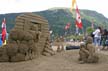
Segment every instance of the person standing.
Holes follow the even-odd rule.
[[[101,27],[99,27],[93,32],[94,36],[94,45],[98,47],[99,45],[100,47],[101,39]]]
[[[102,40],[103,39],[102,41],[103,45],[103,49],[102,47],[103,50],[107,47],[108,50],[108,33],[107,29],[104,29],[104,32]]]

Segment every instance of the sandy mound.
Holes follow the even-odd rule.
[[[100,58],[99,63],[93,64],[79,64],[78,59],[79,55],[78,54],[78,50],[70,50],[68,51],[64,51],[60,53],[58,53],[55,55],[51,57],[40,56],[38,59],[31,60],[23,62],[11,63],[6,63],[8,62],[4,63],[0,63],[0,71],[108,71],[108,55],[102,53],[101,52],[99,56]]]

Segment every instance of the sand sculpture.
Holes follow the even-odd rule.
[[[97,63],[99,60],[99,58],[96,52],[95,53],[95,48],[93,44],[92,43],[92,38],[90,37],[88,37],[86,43],[87,44],[83,43],[82,44],[81,43],[79,52],[80,58],[79,56],[79,61],[81,61],[81,63]]]
[[[55,42],[57,43],[57,52],[65,51],[64,50],[64,45],[63,47],[64,38],[62,37],[58,37]]]
[[[50,37],[49,30],[48,21],[46,20],[42,17],[38,15],[30,13],[26,13],[24,14],[23,14],[17,17],[16,20],[15,26],[11,31],[9,35],[8,41],[7,45],[4,46],[0,48],[0,61],[6,62],[7,61],[14,62],[19,61],[23,61],[33,59],[39,57],[41,55],[50,56],[55,54],[51,47],[50,46]]]

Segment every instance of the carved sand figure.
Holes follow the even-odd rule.
[[[78,59],[82,62],[80,63],[97,63],[99,60],[99,58],[95,51],[95,48],[93,44],[92,43],[92,38],[90,37],[88,37],[85,45],[83,42],[80,46],[80,51],[79,52],[80,58]]]
[[[57,47],[58,45],[57,52],[60,52],[64,50],[63,41],[64,43],[64,38],[62,37],[58,38],[57,38],[56,42],[58,43]]]
[[[42,17],[38,15],[30,13],[27,13],[23,14],[17,17],[16,20],[15,26],[11,31],[9,35],[8,41],[7,45],[0,48],[0,61],[8,61],[12,62],[17,61],[23,61],[28,60],[39,57],[41,55],[50,56],[55,54],[53,50],[51,49],[50,42],[50,37],[49,30],[48,21],[46,20]]]

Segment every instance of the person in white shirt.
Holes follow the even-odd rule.
[[[94,45],[96,46],[100,46],[101,38],[101,27],[99,27],[93,32],[94,36]]]

